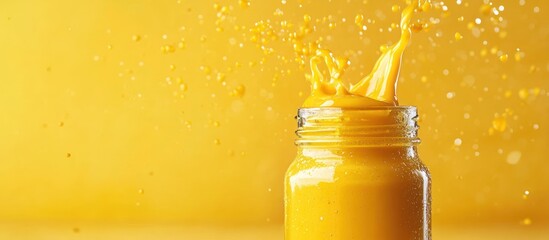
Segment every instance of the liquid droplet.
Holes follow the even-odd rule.
[[[239,0],[239,4],[242,8],[246,8],[250,6],[251,2],[250,4],[250,0]]]
[[[458,41],[464,38],[463,37],[459,32],[456,32],[455,35],[454,34],[456,40]]]
[[[504,54],[499,57],[500,61],[504,63],[507,62],[508,58],[508,54]]]
[[[161,52],[166,54],[169,53],[174,53],[176,49],[173,45],[168,44],[168,45],[161,46]]]
[[[493,129],[498,131],[501,132],[505,131],[507,124],[506,119],[503,117],[497,117],[492,121],[492,125]]]
[[[529,198],[530,192],[531,191],[525,190],[522,196],[523,199],[526,200]]]
[[[236,86],[234,90],[231,93],[232,96],[241,97],[243,97],[245,94],[246,89],[244,85],[240,84],[241,85]]]
[[[185,91],[186,91],[188,87],[187,86],[185,83],[180,83],[179,85],[179,89],[184,92]]]
[[[517,164],[520,160],[522,155],[520,151],[511,151],[507,156],[507,160],[506,158],[507,163],[513,165]]]

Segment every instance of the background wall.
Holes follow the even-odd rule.
[[[269,19],[277,27],[283,21],[299,26],[308,13],[317,29],[306,41],[322,38],[323,44],[337,55],[350,57],[352,65],[346,76],[353,83],[370,71],[379,53],[379,45],[396,41],[398,31],[388,31],[390,24],[398,21],[398,14],[390,11],[393,4],[405,5],[402,1],[268,1],[233,1],[83,1],[51,0],[47,1],[3,1],[0,5],[0,189],[0,222],[27,221],[131,221],[236,224],[280,224],[283,218],[283,173],[295,154],[293,143],[296,111],[309,92],[304,75],[308,70],[295,62],[291,45],[279,38],[262,44],[254,43],[249,30],[256,22]],[[540,0],[478,1],[447,1],[448,11],[436,10],[430,14],[432,26],[428,32],[415,34],[404,58],[398,94],[402,105],[417,105],[421,111],[420,154],[431,170],[433,178],[433,215],[435,224],[491,223],[544,224],[549,220],[549,164],[546,160],[549,131],[549,44],[548,2]],[[361,32],[354,20],[357,14],[364,14],[367,30]]]

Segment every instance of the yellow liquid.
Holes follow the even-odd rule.
[[[353,239],[372,239],[381,240],[390,239],[401,240],[430,239],[430,213],[428,207],[430,182],[427,171],[415,154],[413,147],[377,148],[348,148],[340,147],[317,149],[299,149],[297,157],[287,172],[286,187],[286,240]]]
[[[310,61],[311,73],[311,94],[304,102],[303,107],[327,107],[358,108],[366,106],[375,106],[398,105],[398,100],[396,94],[396,86],[399,75],[401,60],[405,49],[408,44],[411,37],[412,27],[411,22],[414,12],[426,10],[430,8],[430,1],[422,2],[415,0],[406,7],[402,12],[400,25],[401,29],[401,35],[399,41],[391,46],[387,47],[382,47],[382,54],[377,61],[370,74],[365,77],[355,85],[349,88],[343,83],[341,77],[348,63],[346,59],[334,57],[330,51],[323,49],[314,49],[317,56],[313,56]],[[323,76],[318,65],[324,61],[329,73],[329,78]]]
[[[314,147],[303,145],[298,146],[298,155],[287,171],[285,183],[286,195],[286,228],[285,232],[287,240],[362,239],[389,240],[411,240],[430,239],[430,180],[428,171],[418,158],[414,145],[397,146],[377,145],[371,146],[348,146],[343,142]],[[410,23],[414,12],[429,8],[429,2],[422,3],[414,1],[402,11],[401,28],[401,37],[397,43],[384,49],[372,72],[355,85],[349,88],[345,86],[341,77],[348,62],[344,59],[334,57],[330,51],[316,48],[315,55],[310,59],[311,73],[311,94],[303,104],[303,108],[342,108],[342,112],[335,121],[352,117],[344,111],[380,106],[390,107],[397,106],[396,85],[399,74],[402,55],[410,39],[412,30]],[[387,125],[396,124],[390,118],[369,119]],[[318,67],[323,61],[326,65],[330,76],[326,78]],[[335,131],[342,130],[341,139],[345,139],[343,131],[346,125],[354,122],[343,122]],[[323,134],[320,128],[319,140]]]

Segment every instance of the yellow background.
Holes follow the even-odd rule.
[[[275,54],[265,55],[258,45],[250,41],[247,29],[235,29],[234,25],[252,27],[254,22],[271,18],[273,22],[283,19],[299,25],[306,13],[315,19],[331,16],[328,21],[318,23],[311,40],[323,35],[323,44],[339,56],[348,56],[353,64],[346,75],[350,82],[356,82],[370,70],[379,53],[379,45],[396,41],[398,34],[386,30],[390,23],[398,21],[398,14],[391,12],[391,5],[403,2],[355,1],[254,1],[245,9],[236,1],[216,1],[221,6],[230,6],[226,19],[220,23],[213,1],[84,1],[51,0],[47,1],[1,1],[0,10],[0,223],[29,222],[118,222],[281,225],[283,218],[283,174],[294,155],[295,112],[309,92],[304,69],[294,62],[290,44],[277,41],[265,44],[275,49]],[[418,105],[421,114],[420,155],[431,171],[433,180],[433,225],[508,224],[519,227],[547,226],[549,219],[549,164],[546,157],[549,129],[549,48],[549,6],[546,1],[527,0],[524,5],[517,1],[494,1],[494,6],[504,5],[503,22],[495,25],[481,10],[481,1],[447,2],[449,10],[441,20],[427,32],[416,34],[404,57],[398,93],[401,105]],[[376,20],[361,36],[354,20],[357,13]],[[235,96],[234,92],[240,85],[246,89]],[[510,57],[505,63],[499,59],[505,53]],[[479,17],[482,23],[467,27]],[[457,31],[464,37],[459,41],[454,37]],[[330,30],[329,21],[338,23]],[[283,15],[272,14],[279,8]]]

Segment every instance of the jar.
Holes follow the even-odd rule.
[[[411,106],[383,106],[357,109],[325,108],[303,108],[298,110],[297,151],[297,156],[288,169],[285,178],[285,240],[424,240],[431,239],[430,226],[430,176],[428,170],[420,160],[417,151],[417,145],[421,142],[417,136],[418,127],[417,122],[418,116],[416,108]]]

